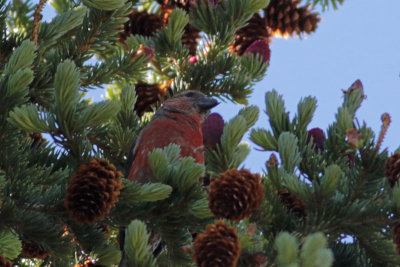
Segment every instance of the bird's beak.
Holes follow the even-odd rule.
[[[197,103],[197,104],[202,110],[207,111],[218,105],[219,103],[218,101],[212,98],[208,98],[207,97],[200,99]]]

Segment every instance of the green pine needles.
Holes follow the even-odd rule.
[[[306,116],[301,114],[306,110],[315,110],[315,101],[300,101],[298,111],[294,119],[290,120],[284,107],[283,99],[274,91],[266,93],[267,114],[269,114],[271,130],[256,129],[251,132],[251,139],[265,151],[272,151],[280,155],[280,166],[269,163],[264,181],[267,185],[267,196],[286,189],[286,194],[281,193],[279,198],[268,199],[269,205],[275,214],[261,229],[268,239],[276,228],[279,232],[282,224],[304,238],[311,233],[318,231],[325,233],[336,259],[340,254],[340,263],[333,263],[333,266],[381,266],[398,266],[399,258],[394,249],[391,227],[397,220],[397,196],[391,193],[384,173],[387,151],[379,151],[372,130],[365,125],[358,125],[354,116],[364,97],[363,89],[358,80],[349,90],[344,92],[344,104],[338,109],[336,120],[328,129],[323,151],[316,149],[315,144],[307,138],[306,125],[310,122],[313,112],[307,112],[307,120],[299,119]],[[298,252],[285,251],[295,239],[278,235],[277,245],[286,256],[277,256],[282,266],[325,266],[326,262],[319,264],[304,265],[297,258]],[[303,209],[306,214],[305,218],[293,220],[293,215],[283,214],[281,208],[274,207],[279,200],[286,205],[288,211]],[[269,216],[261,208],[254,218],[254,222],[265,221],[264,216]],[[358,133],[356,145],[348,134],[350,130]],[[346,249],[348,256],[343,255],[342,249]],[[287,248],[280,242],[287,243]],[[358,263],[354,265],[356,258]]]
[[[329,129],[308,129],[318,103],[314,97],[305,97],[299,101],[296,115],[290,118],[281,95],[275,89],[266,93],[266,112],[269,122],[267,127],[254,129],[261,107],[245,106],[229,121],[213,121],[220,132],[214,146],[204,148],[205,164],[200,164],[190,157],[180,157],[181,148],[175,144],[155,149],[147,155],[156,181],[141,184],[120,177],[120,173],[129,174],[131,150],[137,138],[164,100],[183,90],[198,90],[209,96],[246,105],[254,84],[263,78],[269,65],[259,53],[245,53],[239,56],[232,47],[235,42],[238,29],[243,28],[255,14],[262,15],[270,0],[176,1],[152,1],[92,0],[77,1],[53,0],[51,4],[57,14],[49,21],[42,21],[36,4],[29,0],[0,1],[0,255],[17,266],[160,266],[195,266],[196,250],[213,260],[249,267],[263,266],[286,267],[399,266],[400,258],[393,243],[400,238],[394,226],[399,224],[400,186],[393,180],[393,189],[388,184],[385,171],[388,154],[375,139],[375,133],[365,124],[358,124],[356,113],[365,97],[360,81],[344,92],[344,101]],[[218,223],[211,212],[208,194],[210,190],[223,190],[214,194],[220,203],[246,214],[250,194],[257,192],[257,198],[251,197],[253,206],[260,207],[250,218],[234,223],[225,218]],[[259,150],[265,151],[266,167],[261,175],[248,173],[243,177],[240,171],[252,146],[243,140],[247,135]],[[124,26],[137,32],[153,25],[140,25],[140,21],[146,14],[155,15],[164,24],[149,36],[129,33]],[[90,224],[70,218],[65,201],[72,201],[68,207],[79,207],[78,214],[109,212]],[[84,177],[77,175],[79,168],[94,158],[107,159],[107,166],[96,168],[91,165],[84,170]],[[107,93],[102,101],[93,101],[87,97],[88,92],[101,89]],[[338,7],[343,1],[307,1],[315,5]],[[225,188],[231,189],[234,204],[224,202]],[[202,243],[194,250],[193,245],[199,233],[205,232],[208,224],[208,234],[201,234]],[[199,35],[188,40],[188,25],[195,28]],[[146,104],[144,115],[136,112],[135,105]],[[226,176],[219,186],[209,186],[220,178],[222,173]],[[77,189],[70,199],[66,199],[67,188]],[[189,54],[187,42],[195,47],[196,56]],[[141,92],[135,84],[152,84]],[[252,183],[246,183],[246,177],[256,177]],[[110,169],[115,175],[108,179]],[[269,44],[265,35],[264,48]],[[138,15],[133,23],[132,13]]]

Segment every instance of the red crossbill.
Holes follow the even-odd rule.
[[[129,156],[132,160],[130,165],[128,179],[132,181],[143,183],[155,181],[153,174],[148,161],[148,154],[156,148],[162,148],[172,143],[179,145],[181,149],[180,154],[181,157],[193,157],[197,163],[204,163],[204,154],[202,129],[201,125],[203,121],[208,114],[210,109],[216,106],[218,103],[215,99],[206,97],[203,93],[193,90],[189,90],[175,96],[166,100],[163,105],[154,115],[151,122],[141,132],[134,147]]]
[[[204,163],[203,137],[201,124],[211,109],[219,103],[214,99],[206,97],[203,93],[193,90],[189,90],[167,99],[154,115],[151,122],[142,131],[137,139],[136,143],[128,156],[127,167],[125,175],[131,181],[143,183],[155,181],[148,159],[148,154],[156,148],[162,148],[172,143],[179,145],[181,149],[180,156],[185,157],[190,156],[194,158],[196,163]],[[120,244],[123,255],[119,266],[123,266],[126,260],[124,252],[125,232],[125,227],[121,227],[120,232]],[[152,233],[154,241],[152,245],[153,255],[159,255],[161,247],[159,235]]]

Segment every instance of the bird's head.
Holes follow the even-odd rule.
[[[200,116],[201,122],[208,115],[210,110],[214,107],[220,103],[216,100],[208,97],[200,91],[192,90],[188,90],[174,96],[166,100],[163,105],[162,109],[167,112],[187,114],[190,115],[195,115]]]

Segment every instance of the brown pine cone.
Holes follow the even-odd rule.
[[[288,209],[292,211],[295,216],[300,217],[304,217],[307,215],[306,212],[306,207],[305,205],[300,198],[293,194],[288,191],[288,190],[284,188],[278,190],[278,194],[280,197],[282,202]]]
[[[393,242],[396,246],[396,253],[400,255],[400,222],[397,222],[392,228]]]
[[[164,23],[162,17],[156,14],[149,14],[145,11],[140,12],[135,10],[129,15],[129,19],[123,26],[123,30],[119,34],[120,39],[118,40],[123,44],[127,38],[131,35],[135,35],[136,34],[146,36],[152,36],[159,30],[163,27]]]
[[[226,171],[217,178],[211,182],[208,197],[209,207],[216,218],[225,218],[234,221],[239,221],[246,218],[249,218],[259,207],[264,198],[263,186],[259,175],[250,173],[249,171],[245,169],[240,170],[234,169]]]
[[[142,116],[146,112],[151,112],[159,104],[166,99],[167,95],[166,90],[167,92],[168,88],[162,88],[157,84],[148,84],[144,82],[140,81],[135,85],[135,88],[137,99],[134,109],[138,116]]]
[[[236,31],[235,35],[236,35],[234,44],[233,45],[233,49],[238,55],[242,55],[249,46],[255,41],[260,40],[264,40],[268,41],[269,35],[265,20],[261,18],[259,14],[255,13],[246,26]]]
[[[192,26],[189,24],[188,23],[184,29],[184,32],[182,36],[182,42],[186,47],[189,51],[189,54],[192,56],[196,55],[197,45],[197,41],[200,37],[199,33],[201,32],[196,28]]]
[[[198,267],[212,267],[216,266],[231,267],[235,267],[240,255],[241,249],[236,230],[232,227],[227,227],[224,222],[220,221],[215,224],[206,226],[206,232],[200,233],[195,238],[193,246],[194,250],[194,259]]]
[[[390,187],[393,188],[400,177],[400,153],[396,153],[387,159],[385,170],[386,172],[386,176],[388,180]]]
[[[0,267],[12,267],[12,262],[7,259],[2,255],[0,255]]]
[[[22,254],[29,257],[30,258],[35,258],[44,259],[51,254],[47,251],[41,246],[33,242],[26,242],[22,241],[22,249],[21,254]]]
[[[92,224],[97,220],[103,219],[108,213],[118,199],[118,196],[123,185],[120,179],[122,175],[111,163],[104,159],[93,158],[89,163],[85,163],[81,165],[75,174],[70,180],[70,182],[64,202],[64,204],[69,213],[69,216],[75,220],[76,222],[81,224],[85,223]]]
[[[301,0],[271,0],[268,6],[264,9],[264,13],[265,19],[267,25],[272,31],[273,35],[282,36],[294,36],[295,34],[306,33],[310,33],[316,30],[318,22],[322,19],[319,18],[317,13],[311,13],[307,7],[303,7],[299,8],[298,6]]]

